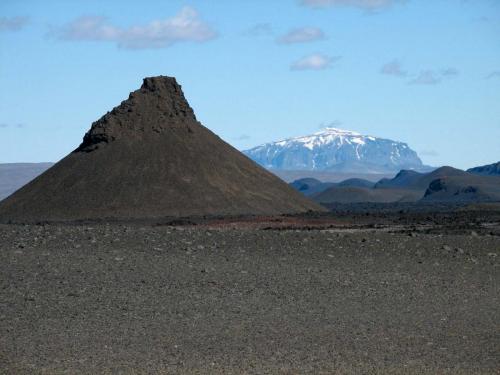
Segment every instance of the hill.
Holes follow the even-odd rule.
[[[80,145],[71,153],[44,173],[0,203],[0,220],[21,222],[111,219],[126,219],[212,215],[271,214],[304,212],[321,208],[297,192],[271,173],[260,167],[199,123],[175,78],[160,76],[145,79],[140,89],[131,93],[128,98],[93,124]]]
[[[312,199],[321,204],[342,203],[381,203],[414,202],[430,203],[434,202],[469,203],[500,201],[500,176],[491,176],[477,175],[450,167],[442,167],[428,173],[419,173],[414,171],[402,170],[392,179],[383,178],[372,187],[359,185],[342,186],[342,183],[329,186],[318,184],[312,190],[307,190]]]
[[[418,173],[414,171],[404,170],[400,171],[393,179],[384,179],[375,184],[375,189],[401,189],[421,191],[423,194],[431,182],[436,179],[453,176],[467,176],[468,173],[452,167],[445,166],[428,173]]]
[[[336,183],[328,182],[322,182],[314,178],[304,178],[296,180],[289,184],[292,187],[303,194],[309,196],[318,193],[327,189],[330,187],[338,185]]]
[[[500,202],[500,177],[482,176],[468,174],[468,175],[446,177],[433,180],[427,189],[421,201],[428,202],[459,202],[461,203],[470,202],[474,203],[479,202]]]
[[[495,163],[487,165],[477,167],[468,169],[467,172],[474,174],[481,175],[491,175],[500,176],[500,161]]]
[[[307,196],[311,196],[322,192],[330,188],[335,187],[351,187],[372,188],[375,184],[372,182],[364,179],[358,178],[353,178],[347,179],[337,183],[333,182],[322,182],[314,178],[305,178],[296,180],[289,185],[302,193]]]

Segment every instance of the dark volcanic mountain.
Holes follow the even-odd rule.
[[[63,221],[106,218],[115,219],[151,218],[175,216],[209,215],[268,214],[290,213],[322,209],[317,205],[259,166],[222,140],[198,122],[181,89],[174,78],[159,76],[145,79],[140,89],[131,93],[128,99],[94,123],[78,148],[40,176],[0,203],[0,220],[22,222],[45,221]]]
[[[421,191],[423,194],[431,182],[437,179],[455,176],[468,176],[469,174],[462,170],[447,166],[443,166],[429,173],[420,173],[409,170],[402,170],[392,179],[383,179],[376,184],[375,185],[375,189],[405,189]]]
[[[310,188],[299,185],[300,179],[291,186],[302,187],[302,192],[309,196],[314,200],[322,204],[374,202],[379,203],[410,202],[451,202],[456,203],[500,201],[500,176],[491,176],[477,175],[450,167],[441,167],[429,173],[420,173],[409,170],[402,170],[392,179],[383,178],[371,188],[368,184],[354,184],[348,180],[344,183],[333,184],[329,186],[325,183],[316,184]]]
[[[466,175],[458,176],[452,176],[436,179],[432,181],[426,191],[422,201],[427,202],[500,202],[500,176],[488,176],[474,175],[467,173]]]
[[[487,165],[477,167],[468,169],[467,172],[474,174],[481,175],[493,175],[500,176],[500,160],[499,162]]]

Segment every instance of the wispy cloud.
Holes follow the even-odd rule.
[[[0,17],[0,31],[18,31],[22,29],[28,24],[29,20],[27,17],[23,17],[17,16],[19,17],[10,17],[12,18],[4,17]]]
[[[401,3],[406,1],[404,0],[300,0],[300,3],[305,6],[308,6],[316,8],[322,8],[332,6],[346,6],[355,7],[366,10],[371,11],[379,10],[390,6],[396,3]]]
[[[393,60],[393,61],[387,63],[383,65],[380,71],[382,74],[400,77],[405,77],[409,74],[408,73],[407,71],[403,70],[401,63],[397,60]]]
[[[478,22],[486,23],[491,21],[490,17],[485,16],[481,16],[479,17],[475,17],[473,20],[473,21]]]
[[[274,31],[272,25],[269,23],[258,23],[243,32],[244,35],[249,36],[266,36],[273,35]]]
[[[299,28],[291,30],[287,33],[279,38],[278,38],[277,42],[285,44],[300,43],[311,42],[321,40],[326,38],[325,34],[320,28],[314,27],[302,27],[304,28]]]
[[[414,85],[435,85],[440,83],[444,80],[455,78],[460,74],[459,70],[453,67],[447,67],[438,70],[428,69],[422,70],[417,74],[412,74],[413,78],[407,83]],[[407,78],[410,74],[407,70],[403,69],[402,64],[396,59],[383,65],[380,70],[381,74],[403,78]]]
[[[55,31],[57,37],[62,40],[79,41],[103,41],[116,43],[119,47],[132,49],[163,48],[179,42],[204,42],[212,39],[216,37],[216,33],[210,26],[200,19],[198,12],[194,8],[186,6],[182,8],[178,14],[170,18],[159,20],[154,20],[146,25],[142,25],[132,26],[125,28],[113,25],[104,17],[96,16],[84,16],[75,20]]]
[[[291,66],[291,70],[322,70],[330,68],[333,63],[341,58],[340,56],[333,56],[333,57],[317,53],[315,53],[304,57],[294,62]]]
[[[251,139],[251,137],[250,136],[246,134],[243,134],[239,136],[234,138],[234,140],[243,141]]]
[[[452,67],[448,67],[448,68],[441,69],[440,74],[445,78],[451,78],[459,75],[460,73],[457,69]]]
[[[413,79],[409,82],[410,84],[419,85],[435,85],[441,82],[441,78],[432,70],[422,70],[417,76],[417,77]]]
[[[449,79],[457,77],[461,73],[457,69],[452,67],[448,67],[437,71],[431,69],[423,70],[413,79],[408,82],[409,84],[420,85],[435,85],[439,84],[443,82],[443,80]]]
[[[0,123],[0,128],[4,128],[2,129],[9,128],[24,128],[25,126],[25,124],[19,123],[16,124]]]
[[[337,128],[343,125],[343,122],[339,120],[334,120],[327,123],[322,123],[318,125],[318,129],[335,128]]]
[[[421,150],[419,153],[419,155],[424,156],[434,157],[439,156],[439,153],[437,151],[433,150]]]
[[[496,70],[498,71],[493,71],[488,74],[485,78],[488,79],[496,78],[500,78],[500,70]]]

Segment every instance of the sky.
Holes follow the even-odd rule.
[[[95,0],[1,0],[0,5],[0,163],[57,161],[76,148],[93,122],[128,97],[128,93],[139,88],[143,77],[161,75],[176,76],[199,121],[238,149],[244,149],[268,142],[317,132],[330,126],[409,143],[427,165],[466,168],[500,161],[500,0],[213,0],[109,1]]]

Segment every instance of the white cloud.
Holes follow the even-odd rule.
[[[441,82],[441,78],[436,75],[436,73],[432,70],[422,70],[417,77],[409,82],[410,84],[421,85],[435,85]]]
[[[6,18],[8,17],[0,17],[0,31],[18,31],[25,27],[28,23],[28,18],[26,17],[21,17],[17,16],[19,17]]]
[[[318,8],[326,7],[331,6],[350,6],[372,11],[381,9],[392,5],[396,3],[404,2],[406,0],[302,0],[299,2],[303,5]]]
[[[310,42],[325,39],[325,35],[323,31],[319,28],[313,27],[302,27],[304,28],[299,28],[291,30],[286,34],[280,37],[278,40],[279,43],[289,44],[294,43],[299,43]]]
[[[178,14],[173,17],[161,20],[153,20],[149,24],[142,26],[132,26],[127,28],[123,28],[110,24],[106,18],[97,16],[87,16],[81,17],[66,25],[56,32],[58,39],[78,41],[104,41],[117,43],[119,47],[132,49],[161,48],[167,47],[175,43],[188,41],[197,42],[204,42],[216,37],[216,32],[207,24],[201,20],[197,11],[191,7],[183,7]]]
[[[408,75],[407,71],[403,70],[401,65],[399,61],[395,60],[394,60],[390,62],[389,62],[382,66],[381,70],[380,71],[382,74],[395,76],[400,77],[404,77]]]
[[[317,53],[316,54],[312,54],[304,57],[292,63],[291,68],[293,70],[321,70],[326,69],[331,67],[332,63],[340,59],[339,56],[332,57]]]

